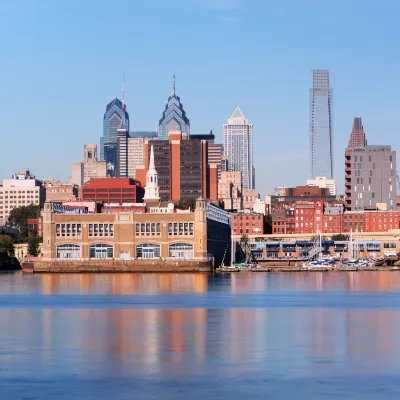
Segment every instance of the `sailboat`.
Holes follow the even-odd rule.
[[[308,269],[318,268],[325,267],[331,267],[332,256],[325,256],[323,255],[322,244],[322,236],[320,232],[318,232],[318,259],[314,261],[310,261],[305,263],[303,263],[303,268]]]

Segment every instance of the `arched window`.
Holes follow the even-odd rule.
[[[73,244],[64,244],[62,245],[58,245],[56,251],[56,257],[57,259],[61,259],[76,260],[81,258],[81,250],[79,245]]]
[[[160,258],[160,245],[151,243],[146,243],[148,244],[140,244],[136,246],[136,257],[139,258],[151,259],[154,258]]]
[[[112,245],[104,244],[94,244],[89,246],[89,258],[93,259],[108,259],[113,258],[113,247]]]
[[[194,258],[194,251],[193,246],[192,244],[184,243],[174,243],[169,246],[169,257],[176,258]]]

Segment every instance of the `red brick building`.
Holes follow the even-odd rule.
[[[400,211],[367,211],[363,212],[365,232],[383,232],[394,229],[400,229]]]
[[[138,203],[143,202],[144,190],[139,181],[129,178],[92,178],[88,183],[82,186],[82,200],[87,201],[91,200],[94,201],[108,203]]]
[[[275,234],[291,234],[295,233],[295,225],[294,208],[286,208],[288,209],[283,209],[272,213],[272,233]]]
[[[232,213],[231,216],[231,226],[232,234],[236,235],[251,234],[249,235],[260,234],[260,235],[264,234],[264,215],[256,213]]]

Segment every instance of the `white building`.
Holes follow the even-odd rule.
[[[35,179],[35,176],[31,174],[29,170],[23,170],[12,176],[12,179],[7,179],[3,180],[3,186],[0,186],[0,224],[5,224],[12,209],[23,206],[36,205],[44,204],[45,198],[45,190],[42,186],[40,181]]]
[[[334,179],[330,179],[326,177],[316,177],[315,179],[311,179],[307,180],[307,186],[316,186],[320,188],[328,188],[330,192],[330,194],[335,196],[336,194],[336,182]]]
[[[158,178],[158,174],[155,168],[154,153],[153,145],[152,147],[151,145],[150,160],[149,167],[148,171],[146,175],[146,179],[145,194],[143,198],[144,201],[160,201],[159,191]]]
[[[238,106],[232,115],[228,120],[228,124],[223,124],[224,134],[224,154],[228,156],[228,167],[230,171],[238,171],[242,172],[243,188],[251,189],[255,189],[255,170],[253,164],[253,125],[248,123],[248,121],[244,116]]]
[[[129,137],[128,140],[128,176],[135,179],[136,177],[136,166],[145,164],[144,155],[144,150],[145,138],[141,137]]]

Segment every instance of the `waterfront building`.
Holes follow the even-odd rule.
[[[328,188],[331,195],[334,196],[336,195],[336,181],[333,179],[329,179],[326,177],[316,177],[315,179],[311,179],[307,180],[307,186],[316,186],[320,188]]]
[[[83,162],[74,162],[72,165],[72,175],[70,181],[73,185],[81,186],[86,183],[92,178],[107,177],[107,167],[105,161],[98,161],[97,152],[97,144],[84,144],[84,153]]]
[[[333,132],[332,125],[333,121],[332,110],[332,90],[329,81],[329,70],[313,70],[313,87],[310,91],[310,131],[311,167],[311,178],[314,179],[318,176],[321,177],[327,177],[327,179],[333,179],[333,153],[332,140]]]
[[[4,179],[3,184],[0,188],[0,226],[7,222],[10,212],[15,208],[32,205],[40,205],[44,203],[46,193],[41,181],[37,180],[34,175],[33,176],[29,170],[22,170],[17,173],[12,175],[12,179]]]
[[[162,116],[159,122],[158,139],[164,140],[168,139],[169,132],[179,130],[182,132],[182,135],[188,138],[190,135],[190,122],[182,105],[180,99],[176,94],[175,79],[175,73],[173,76],[173,85],[172,94],[169,98]]]
[[[208,140],[193,140],[180,131],[174,131],[170,130],[168,134],[168,140],[145,140],[144,152],[145,166],[136,166],[136,178],[142,182],[146,182],[146,175],[149,167],[150,149],[153,146],[155,166],[158,174],[159,193],[161,201],[193,200],[199,197],[203,197],[213,200],[217,199],[218,184],[217,179],[217,167],[214,165],[209,165],[207,161],[208,147]]]
[[[143,202],[144,190],[141,186],[140,182],[130,178],[94,178],[82,187],[82,201],[92,201],[110,203],[125,203],[129,202],[136,203]]]
[[[264,234],[264,215],[256,213],[248,212],[241,212],[237,213],[231,213],[231,224],[232,234],[236,235],[257,234]]]
[[[271,216],[272,222],[272,233],[274,234],[278,233],[279,234],[291,234],[295,233],[295,225],[294,208],[286,208],[272,212]]]
[[[243,194],[242,173],[239,171],[222,171],[221,174],[221,178],[218,184],[218,197],[219,201],[223,202],[224,208],[227,210],[243,210],[243,199],[242,192]]]
[[[151,212],[118,211],[114,213],[88,214],[65,213],[55,209],[55,205],[50,202],[45,202],[43,216],[43,260],[51,262],[66,260],[71,261],[100,260],[104,263],[115,260],[122,260],[151,259],[160,261],[165,259],[180,260],[208,260],[213,256],[215,265],[219,265],[230,241],[230,221],[229,214],[212,204],[207,204],[203,197],[196,200],[196,209],[192,212],[173,213],[157,212],[157,207]]]
[[[243,209],[246,210],[253,210],[253,206],[256,201],[260,199],[260,195],[259,192],[254,189],[251,189],[243,188],[242,196],[243,198]]]
[[[242,174],[243,184],[243,188],[251,189],[255,189],[255,170],[253,164],[253,125],[249,123],[238,106],[228,120],[228,123],[223,125],[224,133],[224,154],[228,156],[228,167],[229,171],[240,171]]]
[[[396,151],[392,150],[391,145],[367,145],[364,132],[361,121],[361,118],[357,118],[354,122],[349,144],[345,152],[345,189],[347,208],[349,210],[358,210],[382,208],[389,210],[394,210],[396,206],[397,189],[396,184],[397,167],[396,166]]]
[[[108,162],[109,160],[105,159],[105,155],[104,148],[105,143],[111,142],[116,143],[117,141],[117,129],[121,126],[121,122],[123,117],[123,113],[125,114],[124,118],[126,122],[126,127],[129,133],[129,115],[126,109],[126,105],[120,100],[117,97],[109,103],[106,107],[106,111],[103,118],[103,135],[100,139],[100,160]]]

